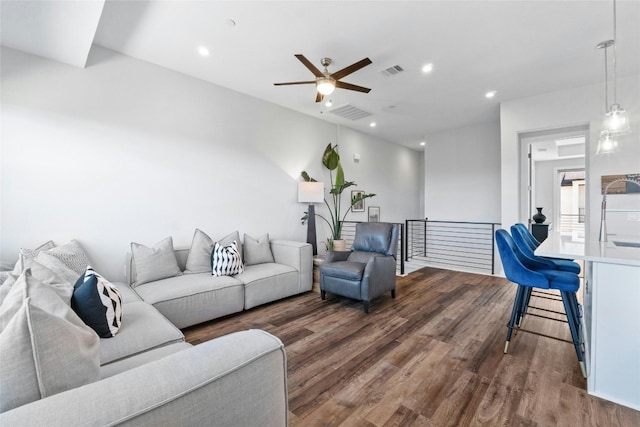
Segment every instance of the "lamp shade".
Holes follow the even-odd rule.
[[[319,203],[324,201],[324,183],[320,182],[299,182],[298,189],[298,202],[303,203]]]
[[[316,85],[317,87],[317,91],[323,95],[328,95],[332,93],[335,89],[335,80],[331,78],[319,78]]]

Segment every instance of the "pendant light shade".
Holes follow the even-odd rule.
[[[605,115],[602,122],[602,130],[607,132],[612,135],[617,135],[627,133],[631,130],[630,129],[629,122],[627,112],[618,104],[614,104],[610,106],[609,111]]]
[[[600,135],[598,142],[597,148],[596,155],[607,154],[611,154],[619,151],[618,143],[615,137],[611,135],[607,130],[603,130]]]

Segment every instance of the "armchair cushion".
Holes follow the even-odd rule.
[[[366,264],[361,262],[343,261],[339,261],[328,264],[323,264],[321,267],[322,274],[333,277],[344,279],[357,281],[361,280],[364,269]]]
[[[353,251],[375,252],[379,253],[386,254],[391,244],[392,224],[384,223],[361,223],[357,225],[357,230],[352,247]]]

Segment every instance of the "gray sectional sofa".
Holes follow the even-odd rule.
[[[127,280],[139,296],[146,302],[153,305],[178,328],[183,328],[254,307],[311,290],[312,286],[313,261],[312,247],[306,243],[281,240],[271,240],[269,244],[274,261],[245,266],[241,274],[230,276],[214,276],[209,272],[188,273],[136,285],[131,272],[135,267],[130,256],[128,260]],[[180,271],[185,271],[190,249],[179,249],[174,251]]]
[[[98,378],[85,384],[52,394],[0,413],[0,426],[69,426],[143,425],[182,426],[190,425],[223,426],[286,426],[288,409],[285,350],[281,341],[264,331],[252,330],[234,333],[194,346],[186,343],[181,328],[253,307],[311,289],[312,273],[312,258],[310,244],[275,240],[269,242],[274,261],[245,266],[243,273],[232,276],[213,276],[207,272],[184,274],[140,284],[114,283],[122,299],[122,326],[112,338],[100,338],[97,359]],[[177,262],[181,269],[185,269],[189,250],[175,250]],[[11,393],[11,387],[2,379],[0,393]],[[134,263],[130,262],[127,269],[135,269]],[[30,276],[19,280],[32,281]]]

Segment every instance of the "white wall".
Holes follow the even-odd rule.
[[[427,136],[424,156],[425,172],[425,216],[432,220],[486,222],[500,222],[500,123],[494,122],[465,127]]]
[[[519,169],[520,150],[518,133],[564,128],[579,125],[589,125],[590,130],[587,142],[587,156],[585,160],[587,193],[586,226],[587,232],[599,232],[600,180],[602,175],[635,173],[640,171],[640,76],[636,75],[618,79],[618,101],[629,113],[632,129],[632,133],[619,139],[621,150],[618,154],[606,156],[595,156],[601,121],[604,112],[603,85],[592,85],[569,89],[518,100],[506,101],[501,104],[500,118],[501,126],[501,195],[502,204],[501,215],[503,226],[508,226],[519,221],[525,214],[519,211],[520,198]],[[619,204],[640,206],[640,196],[636,195],[613,196],[611,206]],[[626,223],[622,228],[634,232],[639,223]]]
[[[194,228],[199,227],[215,238],[237,229],[253,235],[269,232],[272,237],[305,241],[307,228],[299,223],[305,207],[297,203],[297,182],[302,169],[314,175],[322,175],[321,155],[327,143],[338,141],[341,150],[360,152],[361,164],[343,160],[346,179],[355,180],[360,188],[381,195],[370,203],[381,207],[383,220],[398,221],[419,215],[423,154],[349,130],[248,96],[94,46],[86,69],[76,68],[8,49],[2,48],[1,176],[1,260],[3,268],[13,265],[20,247],[32,248],[51,238],[59,245],[75,237],[82,243],[96,269],[113,280],[122,280],[125,255],[132,241],[150,245],[171,234],[176,247],[189,247]],[[355,215],[347,219],[365,219]]]
[[[534,205],[532,214],[536,213],[535,207],[544,207],[543,212],[547,218],[547,222],[553,222],[555,230],[559,227],[558,218],[560,211],[560,206],[555,207],[555,193],[557,189],[559,194],[559,188],[555,188],[559,184],[556,179],[556,173],[558,169],[584,168],[584,158],[576,158],[574,159],[563,159],[548,161],[538,161],[534,163],[535,173],[535,196]]]

